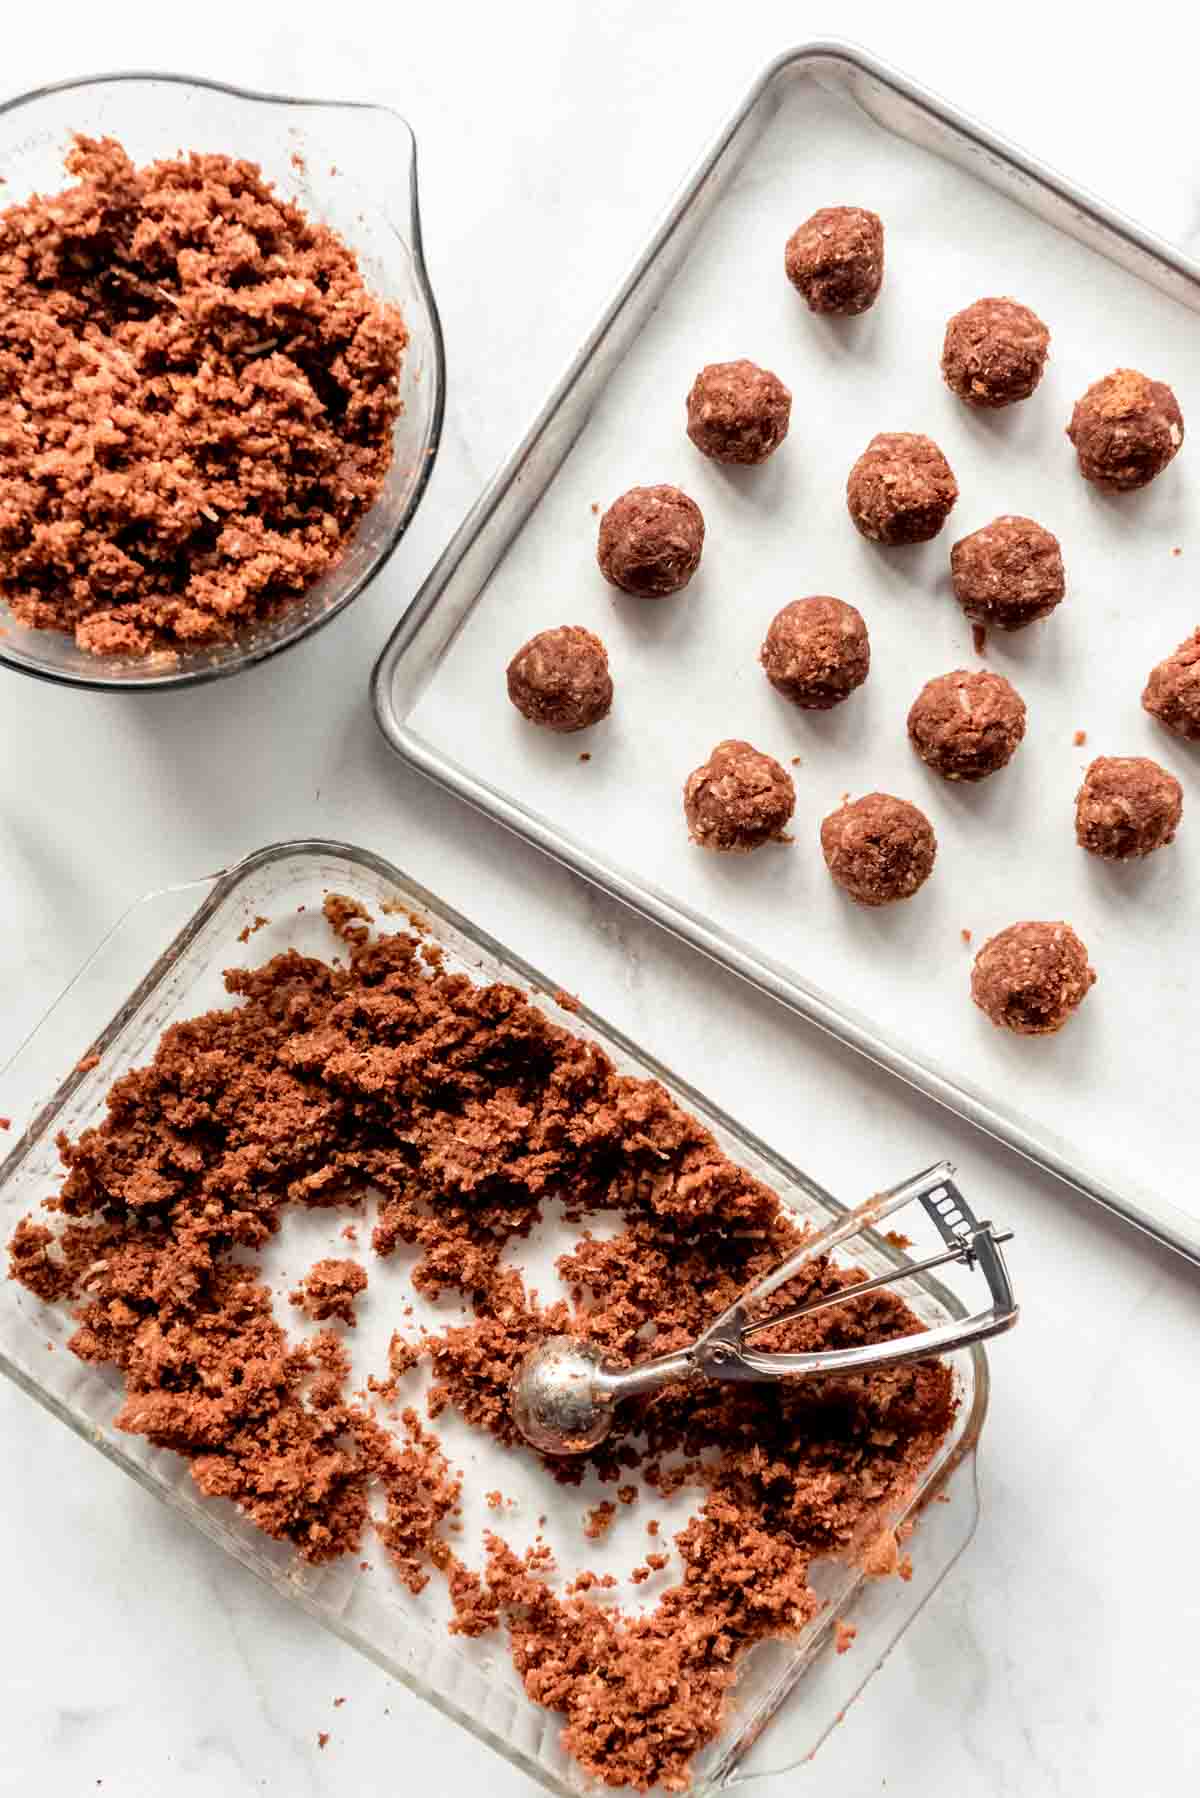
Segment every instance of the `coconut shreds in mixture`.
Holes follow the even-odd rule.
[[[69,632],[86,652],[140,656],[229,642],[239,627],[271,616],[295,601],[340,558],[349,534],[379,494],[390,463],[406,331],[399,313],[367,292],[353,251],[332,231],[277,194],[256,164],[220,155],[185,154],[137,169],[115,139],[78,137],[64,160],[77,185],[0,211],[0,594],[19,625]]]
[[[697,1512],[673,1540],[678,1579],[636,1615],[592,1595],[610,1582],[583,1575],[555,1591],[552,1553],[541,1541],[520,1556],[493,1530],[478,1574],[452,1548],[462,1484],[431,1431],[409,1407],[394,1430],[346,1392],[348,1358],[330,1332],[298,1344],[273,1320],[270,1292],[244,1257],[280,1229],[287,1205],[353,1203],[368,1185],[383,1196],[372,1246],[383,1260],[402,1243],[418,1250],[411,1280],[422,1295],[461,1294],[471,1320],[395,1346],[385,1396],[420,1354],[432,1363],[431,1422],[448,1408],[523,1456],[509,1413],[508,1383],[527,1349],[553,1330],[581,1334],[624,1363],[645,1355],[680,1347],[794,1246],[802,1233],[774,1194],[738,1167],[657,1082],[619,1075],[602,1050],[547,1017],[514,988],[443,971],[437,949],[405,934],[370,936],[361,906],[331,898],[326,913],[342,935],[348,966],[290,953],[224,977],[239,1004],[168,1028],[151,1062],[114,1083],[103,1123],[60,1147],[66,1178],[45,1204],[58,1229],[27,1217],[10,1240],[10,1273],[41,1299],[75,1307],[74,1353],[121,1369],[127,1391],[115,1424],[188,1457],[200,1491],[233,1500],[258,1526],[314,1563],[357,1551],[376,1527],[400,1576],[415,1593],[435,1574],[447,1580],[458,1633],[505,1629],[529,1697],[562,1713],[565,1747],[589,1773],[610,1784],[684,1789],[693,1757],[716,1736],[741,1655],[759,1639],[798,1632],[821,1608],[808,1580],[813,1559],[833,1555],[896,1560],[889,1524],[950,1427],[955,1405],[950,1369],[936,1360],[853,1377],[773,1384],[676,1386],[621,1408],[616,1433],[587,1458],[542,1461],[545,1477],[578,1484],[586,1470],[623,1487],[634,1468],[659,1492],[698,1487]],[[798,1350],[879,1340],[920,1326],[897,1296],[882,1290],[765,1334],[765,1345]],[[581,1231],[557,1264],[570,1298],[540,1304],[505,1257],[555,1195]],[[854,1277],[820,1259],[771,1301],[781,1306]],[[620,1234],[600,1241],[584,1221],[596,1210],[621,1213]],[[368,1495],[381,1489],[386,1515],[373,1525]]]

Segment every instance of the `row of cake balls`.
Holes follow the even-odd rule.
[[[1068,429],[1084,478],[1115,492],[1141,488],[1162,472],[1183,445],[1183,416],[1171,388],[1134,370],[1120,368],[1091,386],[1076,405]],[[1028,399],[1040,383],[1049,353],[1050,330],[1032,309],[1011,298],[988,297],[976,301],[948,320],[940,366],[946,383],[967,405],[994,410]],[[788,278],[814,313],[857,316],[878,300],[884,274],[884,227],[878,215],[866,208],[845,205],[820,208],[795,230],[785,245],[784,266]],[[921,537],[892,536],[883,541],[921,541]],[[945,487],[945,472],[936,468],[936,484]],[[921,502],[915,493],[918,526]]]
[[[1066,578],[1060,542],[1052,532],[1024,515],[1004,514],[955,543],[950,553],[952,587],[966,617],[976,625],[1015,631],[1050,615],[1066,595]],[[597,560],[606,580],[623,592],[643,599],[662,599],[683,591],[699,568],[705,541],[705,522],[697,502],[676,486],[662,484],[630,489],[615,500],[602,515],[597,542]],[[819,650],[815,639],[806,647],[797,641],[795,652],[801,663]],[[812,612],[804,615],[824,643],[829,633]],[[870,450],[855,467],[872,460],[871,482],[879,478],[878,459]],[[801,630],[801,614],[794,615],[794,630]],[[845,696],[839,687],[828,703]],[[800,703],[821,704],[819,698]]]
[[[1010,680],[992,670],[957,670],[927,680],[908,714],[909,739],[926,764],[949,781],[979,781],[1006,766],[1025,735],[1026,706]],[[867,623],[856,607],[831,595],[813,595],[788,603],[771,619],[758,658],[772,687],[802,710],[827,710],[843,702],[868,679],[871,652]],[[612,708],[614,689],[605,643],[586,626],[564,625],[541,631],[517,650],[506,670],[509,699],[528,721],[561,734],[571,734],[598,724]],[[1152,669],[1142,694],[1142,706],[1166,727],[1187,740],[1200,740],[1200,633],[1200,629]],[[1128,796],[1136,818],[1142,814],[1141,780]],[[1144,758],[1116,758],[1123,762],[1158,766]],[[1145,847],[1127,853],[1145,853],[1159,843],[1148,838]],[[1175,778],[1160,770],[1160,786]]]

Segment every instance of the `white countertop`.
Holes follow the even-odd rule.
[[[3,681],[0,864],[7,927],[0,938],[0,1056],[16,1046],[123,907],[147,889],[211,870],[272,839],[318,833],[373,846],[555,976],[845,1197],[948,1153],[983,1209],[1018,1230],[1011,1257],[1025,1318],[993,1354],[994,1394],[982,1458],[983,1516],[975,1541],[817,1759],[787,1783],[814,1794],[989,1798],[1184,1792],[1200,1781],[1200,1591],[1192,1548],[1200,1487],[1198,1275],[718,972],[404,771],[381,742],[366,701],[366,675],[387,630],[485,478],[540,404],[695,153],[759,67],[782,47],[839,27],[1179,243],[1200,248],[1200,164],[1195,153],[1193,43],[1174,40],[1171,6],[1142,5],[1137,37],[1113,38],[1021,0],[994,14],[863,2],[848,16],[794,2],[708,10],[682,0],[631,0],[397,9],[386,26],[305,3],[99,9],[68,0],[53,11],[28,9],[5,45],[4,90],[120,65],[177,68],[278,90],[387,100],[407,114],[420,142],[428,257],[446,328],[450,379],[446,435],[434,479],[414,527],[376,586],[318,638],[238,682],[152,698],[73,694],[10,676]],[[420,1793],[532,1794],[532,1784],[271,1594],[7,1384],[0,1386],[6,1627],[0,1649],[1,1792],[158,1798]],[[698,1027],[719,1007],[721,1039]]]

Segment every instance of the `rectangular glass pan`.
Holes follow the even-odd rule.
[[[311,841],[270,846],[215,879],[157,894],[128,913],[5,1072],[0,1100],[23,1132],[0,1170],[0,1240],[58,1184],[57,1133],[75,1134],[100,1118],[113,1079],[149,1058],[165,1026],[213,1005],[230,1004],[220,974],[229,965],[255,965],[288,948],[328,956],[337,949],[320,913],[326,891],[344,892],[366,905],[382,928],[406,928],[412,912],[455,970],[518,984],[562,1021],[552,984],[384,860],[344,845]],[[306,1568],[225,1505],[200,1498],[183,1459],[111,1428],[121,1397],[115,1373],[84,1366],[65,1347],[73,1325],[62,1309],[42,1306],[12,1281],[0,1279],[0,1368],[112,1460],[275,1588],[555,1792],[590,1789],[559,1744],[560,1720],[525,1699],[502,1641],[451,1638],[443,1583],[436,1578],[417,1600],[399,1584],[377,1547],[323,1569]],[[789,1765],[813,1752],[968,1541],[976,1520],[975,1451],[987,1406],[987,1364],[978,1348],[952,1357],[961,1400],[954,1428],[913,1502],[913,1581],[869,1582],[841,1565],[820,1569],[828,1607],[801,1638],[765,1644],[746,1659],[725,1732],[696,1765],[696,1790],[706,1793],[745,1775]],[[582,1542],[581,1513],[608,1489],[561,1488],[527,1458],[504,1452],[447,1414],[436,1425],[447,1454],[464,1475],[464,1528],[454,1545],[474,1563],[484,1526],[498,1528],[520,1550],[542,1516],[565,1577],[581,1558],[597,1571],[628,1572],[644,1544],[644,1513],[620,1519],[603,1543]],[[355,1360],[351,1385],[385,1369],[388,1337],[407,1301],[421,1309],[399,1262],[380,1263],[368,1254],[369,1216],[353,1249],[342,1237],[345,1210],[290,1212],[264,1263],[291,1333],[306,1329],[286,1302],[287,1287],[320,1255],[361,1253],[371,1268],[370,1285],[348,1344]],[[714,1131],[724,1149],[818,1225],[843,1210],[839,1203],[586,1009],[570,1025],[601,1044],[625,1072],[658,1078]],[[965,1314],[955,1292],[923,1275],[899,1288],[926,1322]],[[892,1245],[869,1233],[846,1251],[875,1272],[907,1264]],[[518,1265],[546,1280],[544,1256],[558,1252],[551,1228],[518,1250]],[[851,1654],[832,1653],[834,1617],[851,1617],[860,1631]],[[667,1537],[681,1525],[695,1497],[683,1494],[677,1519],[655,1498]],[[517,1500],[499,1519],[483,1503],[493,1487]],[[634,1603],[646,1595],[626,1584],[620,1601]],[[244,943],[239,936],[257,917],[268,919]]]
[[[404,760],[830,1032],[1184,1254],[1200,1261],[1200,1189],[1193,1180],[1194,1040],[1200,965],[1185,949],[1200,922],[1200,828],[1186,820],[1175,845],[1138,867],[1107,867],[1075,847],[1072,804],[1082,768],[1094,753],[1153,755],[1193,786],[1197,755],[1140,710],[1145,673],[1194,627],[1195,449],[1142,494],[1106,498],[1079,478],[1064,428],[1078,394],[1119,363],[1173,382],[1186,416],[1200,400],[1200,271],[1182,256],[860,51],[819,45],[784,56],[766,71],[701,162],[534,426],[462,526],[378,660],[372,688],[381,729]],[[985,664],[1011,676],[1029,706],[1029,733],[1010,768],[965,792],[932,776],[908,748],[906,710],[926,678],[979,660],[948,583],[949,544],[1003,512],[1029,513],[1062,539],[1069,597],[1048,623],[988,642]],[[970,1003],[965,928],[977,944],[1017,918],[1068,918],[1087,941],[1100,983],[1059,1039],[1016,1039],[994,1029]],[[843,795],[878,789],[909,796],[932,816],[941,846],[935,875],[913,903],[866,914],[834,891],[820,860],[817,826]],[[745,737],[797,769],[796,847],[745,858],[706,857],[687,844],[679,798],[685,777],[723,737]],[[652,604],[615,597],[595,567],[596,512],[631,484],[677,482],[699,502],[708,526],[703,565],[685,595]],[[948,529],[931,545],[889,552],[862,541],[845,515],[844,481],[851,464],[877,430],[923,430],[943,446],[962,491]],[[756,661],[767,623],[782,603],[807,593],[836,593],[862,609],[872,635],[872,674],[862,690],[834,713],[802,714],[772,692]],[[937,364],[947,316],[982,294],[1017,294],[1045,317],[1053,332],[1049,370],[1035,397],[1003,413],[974,416],[944,387]],[[528,728],[504,699],[503,667],[533,631],[567,621],[594,627],[608,644],[617,694],[612,717],[585,738],[556,739]],[[888,268],[879,305],[858,320],[814,319],[783,277],[784,239],[815,206],[841,200],[871,205],[886,219]],[[684,396],[700,365],[741,355],[773,368],[794,391],[790,438],[763,468],[729,471],[703,460],[684,436]]]

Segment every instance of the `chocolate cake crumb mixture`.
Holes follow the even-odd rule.
[[[999,408],[1030,397],[1043,376],[1051,333],[1031,309],[1009,298],[987,298],[978,300],[949,319],[945,335],[941,365],[946,384],[969,405],[985,408]]]
[[[348,1363],[338,1340],[289,1341],[249,1257],[281,1228],[288,1205],[352,1203],[368,1185],[382,1195],[373,1245],[380,1258],[407,1249],[395,1294],[460,1295],[472,1316],[422,1341],[433,1370],[432,1414],[450,1407],[520,1455],[507,1401],[510,1377],[532,1345],[556,1330],[582,1335],[624,1363],[645,1355],[646,1325],[656,1325],[655,1352],[690,1342],[737,1294],[796,1246],[800,1230],[773,1193],[727,1159],[711,1135],[654,1081],[620,1076],[606,1056],[505,985],[484,986],[431,965],[412,935],[345,942],[343,966],[291,952],[225,978],[238,1004],[171,1027],[150,1062],[115,1083],[103,1123],[60,1147],[66,1175],[42,1222],[24,1219],[10,1240],[10,1273],[41,1299],[74,1307],[76,1355],[121,1370],[126,1394],[116,1425],[187,1456],[200,1491],[232,1500],[263,1529],[315,1563],[362,1550],[374,1526],[398,1575],[416,1592],[433,1576],[446,1580],[460,1634],[505,1629],[529,1697],[562,1713],[565,1747],[590,1774],[614,1786],[685,1788],[692,1759],[717,1734],[742,1653],[763,1638],[796,1632],[819,1611],[808,1568],[821,1555],[860,1556],[896,1516],[951,1424],[955,1402],[950,1368],[936,1359],[846,1379],[669,1388],[621,1410],[616,1433],[588,1459],[542,1462],[544,1477],[577,1484],[588,1467],[616,1487],[636,1468],[660,1492],[696,1487],[696,1513],[674,1540],[678,1579],[637,1615],[555,1579],[544,1543],[519,1556],[495,1533],[477,1573],[449,1545],[462,1482],[412,1408],[388,1429],[345,1391]],[[897,1295],[882,1290],[767,1332],[767,1346],[796,1350],[877,1341],[918,1327]],[[617,1236],[582,1234],[557,1267],[570,1298],[537,1301],[511,1260],[552,1196],[582,1225],[592,1210],[621,1214]],[[820,1258],[774,1299],[781,1308],[855,1278]],[[333,912],[347,927],[362,913],[352,904]],[[371,1276],[379,1304],[388,1274]],[[385,1512],[372,1523],[372,1486]]]
[[[747,853],[781,837],[796,805],[793,779],[777,760],[742,740],[731,739],[718,743],[708,760],[691,774],[684,786],[684,809],[691,840],[699,846],[723,852]]]
[[[924,762],[945,780],[977,782],[1006,766],[1023,739],[1026,726],[1026,706],[1007,678],[990,671],[956,670],[927,682],[910,708],[907,725],[910,742]]]
[[[1098,757],[1088,766],[1076,802],[1076,838],[1081,847],[1102,858],[1117,861],[1141,858],[1172,842],[1182,817],[1183,789],[1177,778],[1151,759],[1143,757]]]
[[[1200,626],[1173,653],[1153,668],[1142,695],[1142,704],[1145,710],[1167,728],[1187,740],[1200,742]]]
[[[1051,614],[1065,595],[1065,574],[1059,539],[1035,521],[1020,515],[1003,515],[953,545],[950,560],[954,592],[967,619],[980,628],[995,627],[1008,631],[1020,629]]]
[[[326,1258],[316,1263],[304,1277],[300,1285],[289,1294],[290,1302],[316,1321],[323,1321],[335,1317],[353,1327],[355,1323],[354,1305],[357,1298],[367,1287],[368,1276],[357,1262],[347,1259]]]
[[[912,897],[925,882],[933,869],[937,846],[933,827],[920,809],[908,801],[877,792],[844,804],[822,821],[820,836],[823,854],[831,877],[856,903],[876,907]]]
[[[870,210],[852,206],[820,208],[794,232],[785,245],[785,270],[788,278],[815,314],[859,315],[869,309],[878,297],[884,273],[884,230],[879,216]]]
[[[514,655],[506,670],[507,688],[511,702],[527,720],[558,733],[570,734],[603,720],[612,707],[613,689],[606,648],[600,638],[583,626],[560,626],[539,632]]]
[[[240,625],[266,618],[297,599],[338,560],[353,528],[378,495],[389,467],[406,330],[398,312],[367,292],[353,252],[332,232],[277,195],[256,165],[224,156],[191,154],[136,169],[116,140],[80,137],[65,160],[77,185],[0,212],[0,594],[20,625],[69,632],[84,651],[133,656],[227,643]]]
[[[784,696],[803,709],[830,709],[845,699],[866,680],[870,665],[870,646],[866,624],[856,607],[832,596],[816,595],[790,602],[773,618],[760,652],[760,660],[769,681]]]
[[[1097,977],[1088,960],[1086,946],[1066,922],[1027,921],[1012,925],[987,941],[977,954],[971,977],[971,997],[996,1025],[1018,1034],[1052,1034],[1061,1029],[1086,996]]]
[[[680,489],[666,484],[652,487],[629,489],[606,510],[600,524],[597,552],[598,563],[607,581],[637,597],[665,597],[687,586],[700,563],[706,531],[699,506]]]
[[[1182,412],[1170,387],[1131,369],[1118,369],[1090,387],[1075,405],[1067,433],[1076,449],[1080,470],[1085,479],[1114,492],[1144,487],[1168,466],[1182,445],[1184,434]]]
[[[743,358],[729,363],[708,365],[698,374],[687,398],[687,434],[695,446],[705,455],[721,463],[751,465],[765,461],[786,438],[790,420],[791,392],[775,374]]]
[[[863,536],[891,547],[926,542],[938,535],[958,498],[959,488],[949,465],[939,448],[928,436],[911,433],[878,433],[851,469],[847,482],[847,503],[852,521]]]

